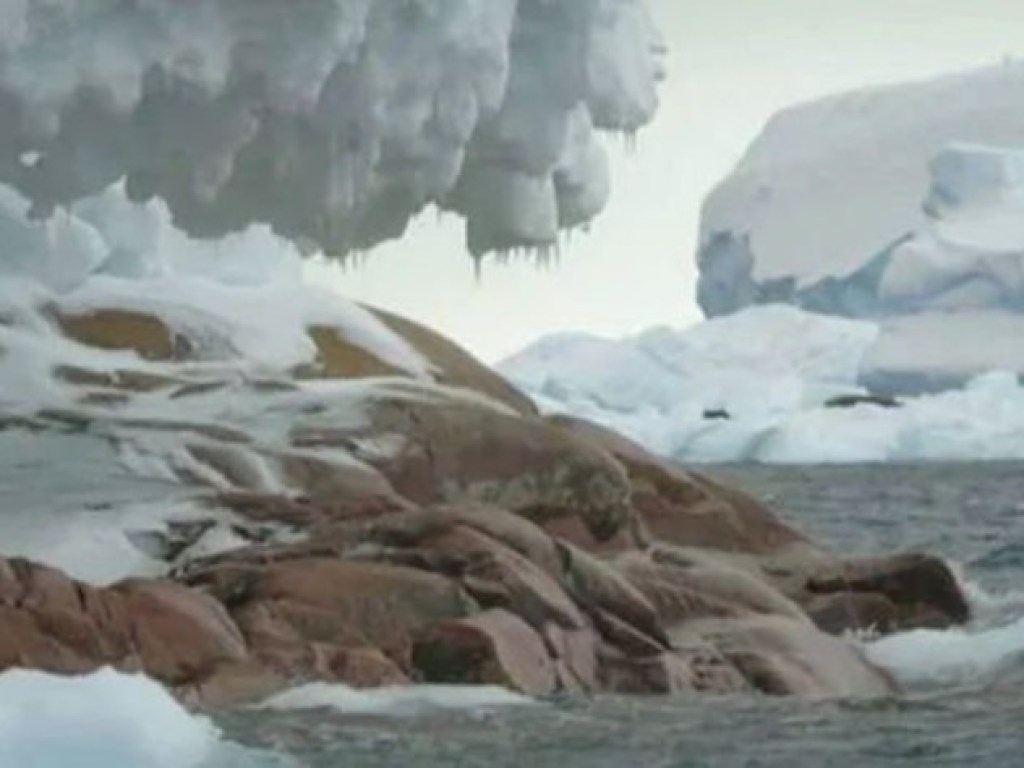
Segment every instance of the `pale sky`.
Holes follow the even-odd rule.
[[[608,208],[587,233],[563,246],[561,261],[546,271],[525,263],[502,266],[486,261],[482,283],[475,282],[472,261],[464,250],[462,224],[453,218],[439,223],[431,213],[414,224],[404,241],[379,247],[368,255],[363,265],[333,280],[346,295],[419,320],[461,343],[486,361],[495,362],[548,332],[578,330],[619,337],[653,325],[686,326],[702,319],[694,301],[696,273],[694,259],[700,205],[709,188],[726,175],[772,114],[788,105],[840,90],[919,78],[970,67],[997,63],[1007,55],[1024,57],[1024,0],[647,0],[670,48],[669,77],[661,92],[662,107],[654,123],[640,134],[635,155],[610,142],[614,191]]]

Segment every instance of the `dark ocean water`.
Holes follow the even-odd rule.
[[[885,766],[1024,766],[1024,651],[1004,657],[997,670],[974,669],[942,687],[913,690],[901,699],[876,702],[805,702],[758,697],[678,699],[601,698],[594,701],[553,702],[481,712],[424,711],[412,716],[352,717],[320,710],[269,715],[255,712],[232,715],[221,722],[231,739],[282,757],[252,760],[267,765],[382,767],[386,766],[572,768],[698,768],[795,768]],[[983,611],[977,631],[1009,625],[1010,646],[1024,650],[1023,602],[1006,595],[1024,587],[1024,463],[803,468],[729,467],[710,471],[768,501],[796,525],[840,551],[859,554],[925,549],[962,564]],[[965,661],[984,657],[992,642],[980,633],[957,646]],[[915,647],[925,661],[940,650],[935,638],[923,638]]]

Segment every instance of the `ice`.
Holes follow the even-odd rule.
[[[63,678],[32,671],[13,670],[0,674],[0,765],[39,768],[65,768],[69,766],[91,766],[109,768],[201,768],[218,748],[219,733],[207,719],[187,713],[160,685],[141,676],[119,674],[111,670],[103,670],[84,677]]]
[[[1024,82],[1024,63],[1012,63],[924,82],[848,94],[789,109],[774,118],[733,173],[709,197],[705,204],[699,255],[698,301],[708,316],[720,316],[754,304],[783,301],[816,312],[870,320],[879,324],[879,342],[864,373],[864,382],[875,390],[915,394],[963,384],[968,378],[994,368],[1024,372],[1024,354],[1016,341],[1024,325],[1024,109],[1016,96]]]
[[[492,686],[424,685],[405,687],[388,687],[369,690],[357,690],[344,685],[315,683],[281,693],[264,702],[260,707],[275,710],[331,709],[346,715],[368,715],[409,716],[440,709],[479,711],[501,707],[533,705],[535,701],[503,688]]]
[[[884,321],[877,343],[868,350],[863,361],[862,378],[867,385],[876,389],[897,390],[937,390],[951,386],[955,387],[979,372],[1002,369],[1018,374],[1024,373],[1024,315],[1001,310],[981,309],[916,314],[897,317]]]
[[[929,188],[933,159],[951,143],[1012,147],[1024,144],[1024,107],[1017,95],[1024,84],[1024,63],[1011,63],[927,81],[850,93],[787,109],[772,119],[735,170],[709,197],[703,213],[701,243],[708,246],[716,234],[730,233],[739,238],[748,237],[754,256],[750,276],[756,284],[793,277],[797,287],[810,286],[830,276],[842,277],[864,266],[876,254],[926,221],[921,199]],[[937,169],[945,179],[948,165],[940,163]]]
[[[570,413],[622,431],[653,451],[690,462],[753,461],[769,463],[833,463],[890,461],[1024,458],[1024,389],[1016,371],[993,371],[973,377],[963,386],[927,395],[898,399],[893,408],[884,400],[865,400],[864,378],[876,376],[895,336],[880,336],[876,324],[811,314],[783,304],[752,308],[681,331],[657,329],[621,340],[562,334],[546,338],[498,365],[504,374],[536,398],[545,411]],[[929,349],[921,343],[928,338],[934,346],[936,371],[950,345],[976,349],[959,318],[950,318],[951,328],[924,327],[902,339],[923,358]],[[1005,334],[1007,354],[1021,335]],[[992,318],[978,331],[991,340]]]
[[[606,157],[594,139],[594,131],[635,132],[654,115],[663,48],[641,0],[591,0],[553,3],[518,0],[411,0],[355,0],[315,3],[297,13],[288,4],[209,0],[183,3],[51,0],[5,1],[0,22],[0,178],[30,199],[34,215],[49,216],[58,207],[97,193],[124,178],[133,200],[164,199],[179,226],[196,236],[217,237],[263,222],[283,236],[341,256],[402,235],[411,218],[433,203],[466,216],[469,245],[474,252],[555,245],[560,221],[570,226],[597,214],[607,197]]]
[[[791,307],[780,305],[753,308],[742,314],[710,322],[679,334],[669,329],[653,329],[631,338],[612,340],[582,334],[550,336],[501,363],[498,367],[523,388],[556,401],[579,403],[584,399],[605,410],[629,413],[648,407],[663,413],[684,404],[698,409],[726,407],[741,412],[762,412],[815,400],[823,393],[855,389],[860,360],[874,340],[878,329],[872,324],[810,315]]]

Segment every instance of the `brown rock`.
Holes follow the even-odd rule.
[[[669,645],[655,608],[647,598],[610,564],[565,542],[559,542],[559,548],[563,558],[563,587],[594,621],[598,630],[607,633],[612,628],[618,630],[620,624],[632,630],[664,647]]]
[[[296,377],[301,379],[316,378],[331,378],[352,379],[372,377],[399,376],[409,376],[410,374],[386,362],[368,349],[352,340],[345,338],[342,331],[336,328],[324,326],[313,326],[308,329],[308,334],[318,350],[314,363],[301,366],[295,371]]]
[[[600,670],[601,680],[603,689],[609,692],[630,695],[678,695],[695,691],[694,677],[690,668],[685,662],[673,653],[664,652],[656,655],[637,657],[626,656],[616,653],[606,653],[602,655]]]
[[[436,391],[429,394],[419,391],[406,396],[377,397],[369,406],[370,436],[401,436],[397,453],[361,452],[357,443],[353,451],[358,458],[380,470],[400,495],[418,504],[481,502],[500,507],[542,525],[553,519],[578,517],[598,542],[614,538],[629,518],[629,485],[622,467],[603,451],[536,418],[528,418],[468,396]]]
[[[582,438],[610,453],[625,467],[632,487],[632,505],[642,520],[651,539],[685,547],[697,547],[755,554],[773,553],[796,544],[810,545],[808,540],[751,497],[653,455],[637,444],[603,427],[572,417],[557,416],[549,419],[557,428]]]
[[[378,564],[314,558],[273,563],[253,576],[239,607],[231,611],[255,651],[268,647],[295,646],[297,637],[305,644],[320,643],[351,647],[378,647],[405,669],[412,637],[431,625],[443,620],[465,616],[473,605],[464,592],[451,580],[423,571]]]
[[[631,515],[616,535],[609,539],[601,541],[594,537],[588,528],[577,517],[557,518],[543,521],[543,531],[554,538],[564,540],[586,551],[603,556],[610,556],[635,550],[644,545],[637,534],[635,525]]]
[[[892,623],[892,629],[908,629],[918,627],[940,628],[965,623],[970,619],[970,607],[952,571],[940,558],[924,555],[908,554],[891,557],[866,559],[843,562],[839,568],[817,574],[807,581],[807,591],[812,595],[824,595],[844,592],[878,594],[888,599],[896,607],[896,615]]]
[[[599,691],[597,650],[599,641],[594,631],[590,628],[576,629],[566,629],[554,624],[549,624],[544,628],[543,636],[550,654],[555,662],[559,685],[559,689],[568,693],[585,694],[594,693]]]
[[[195,350],[192,341],[173,330],[161,319],[144,313],[120,309],[98,309],[84,314],[55,313],[55,319],[64,335],[87,346],[109,350],[132,350],[144,359],[161,361],[184,360],[192,356]]]
[[[454,343],[426,327],[378,308],[365,307],[393,331],[403,338],[434,366],[435,376],[439,383],[473,390],[504,404],[523,416],[535,416],[538,410],[531,400],[520,392],[506,380]]]
[[[142,670],[170,685],[191,682],[213,672],[219,665],[243,660],[248,655],[242,637],[220,604],[205,595],[169,582],[133,580],[100,590],[73,581],[57,571],[20,560],[0,561],[0,667],[21,666],[56,672],[80,673],[106,665]]]
[[[362,689],[386,686],[408,685],[410,680],[394,662],[378,650],[373,648],[349,648],[320,645],[313,646],[315,667],[318,678],[340,682],[354,688]]]
[[[842,592],[830,594],[812,596],[804,605],[807,614],[819,629],[831,634],[840,635],[848,631],[875,631],[884,634],[893,633],[899,624],[899,610],[890,599],[879,593],[859,592]]]
[[[185,705],[194,709],[211,710],[225,709],[263,700],[294,684],[294,679],[266,665],[256,658],[249,658],[239,662],[223,664],[205,679],[174,687],[174,692]]]
[[[432,330],[412,321],[367,305],[366,310],[421,355],[431,367],[434,380],[439,384],[471,390],[502,404],[522,415],[535,416],[537,411],[531,400],[504,379],[460,347]],[[308,332],[317,349],[317,358],[313,364],[301,367],[297,374],[301,377],[359,378],[374,377],[389,377],[410,378],[410,374],[385,361],[368,349],[348,338],[338,329],[326,326],[313,326]]]
[[[896,684],[887,674],[872,665],[856,647],[844,641],[823,633],[808,623],[801,623],[785,617],[757,615],[742,619],[708,620],[691,624],[691,629],[713,645],[740,671],[753,687],[768,694],[823,698],[855,698],[888,696],[896,692]]]
[[[723,694],[748,692],[752,689],[738,669],[710,644],[691,639],[687,644],[666,652],[637,657],[628,657],[609,649],[603,649],[600,655],[600,673],[603,686],[608,691],[625,694],[652,695],[676,695],[697,692]]]
[[[670,628],[697,619],[712,617],[740,617],[752,614],[771,614],[785,616],[795,621],[806,622],[806,617],[800,608],[765,580],[734,566],[711,551],[689,550],[661,546],[645,553],[635,552],[622,556],[615,561],[616,567],[654,606],[663,625]]]
[[[169,683],[183,683],[208,675],[220,664],[244,660],[247,654],[245,641],[221,604],[200,593],[171,582],[128,581],[115,587],[115,593],[121,597],[129,618],[129,625],[135,648],[147,674]]]
[[[355,538],[388,546],[403,547],[417,547],[425,541],[445,534],[458,526],[470,528],[506,546],[539,567],[549,575],[558,576],[562,573],[561,560],[554,541],[543,531],[533,523],[496,506],[469,502],[450,505],[442,505],[378,517],[358,531]]]
[[[424,633],[416,642],[413,652],[413,664],[427,682],[443,683],[493,684],[504,686],[531,696],[547,695],[555,691],[557,680],[555,666],[538,634],[524,622],[513,614],[500,609],[487,611],[468,618],[441,623]]]
[[[519,616],[536,629],[542,629],[549,621],[572,630],[586,627],[584,616],[564,591],[560,584],[545,572],[517,552],[488,536],[463,525],[459,525],[443,535],[422,543],[423,548],[462,558],[466,563],[462,577],[470,592],[482,604],[487,605],[474,591],[470,581],[498,586],[503,594],[502,605],[489,607],[504,607]]]

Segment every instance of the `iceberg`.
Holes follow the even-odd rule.
[[[877,363],[879,344],[886,341],[877,323],[813,314],[788,305],[757,306],[680,331],[657,329],[619,340],[566,334],[547,337],[499,364],[499,371],[532,395],[545,411],[580,416],[625,433],[650,449],[689,462],[842,463],[859,462],[1024,458],[1024,390],[1015,371],[992,371],[972,377],[964,386],[935,393],[898,399],[873,395],[863,384],[866,370]]]
[[[1018,341],[1024,331],[1024,224],[1024,110],[1016,96],[1024,80],[1024,63],[1008,62],[1000,66],[925,82],[848,94],[786,110],[772,120],[733,173],[712,192],[704,206],[698,258],[698,301],[707,316],[718,317],[756,304],[784,302],[818,313],[870,320],[879,327],[878,342],[863,365],[861,382],[876,392],[915,394],[960,386],[974,376],[996,368],[1024,373],[1024,353]]]

